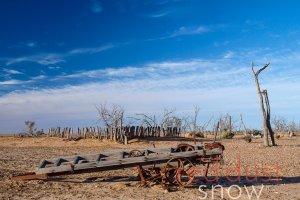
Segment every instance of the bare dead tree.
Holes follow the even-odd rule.
[[[248,132],[243,120],[243,116],[241,112],[240,117],[242,127],[243,125],[244,131],[244,135],[247,136],[248,134]]]
[[[194,144],[196,144],[196,137],[197,127],[197,123],[198,115],[200,110],[199,106],[195,105],[194,106],[194,115],[192,125],[193,123],[193,136]]]
[[[283,132],[287,131],[288,126],[287,123],[286,119],[282,117],[278,116],[276,116],[272,119],[272,123],[276,132]]]
[[[255,72],[254,68],[254,64],[252,62],[252,69],[254,76],[256,87],[260,101],[260,107],[262,115],[262,125],[264,136],[264,146],[269,146],[268,134],[269,135],[270,133],[270,135],[273,147],[274,146],[277,144],[275,144],[274,133],[271,127],[270,118],[270,106],[267,93],[266,90],[261,91],[258,79],[259,74],[268,67],[270,63],[265,64],[264,66],[257,71]],[[264,104],[264,100],[265,98],[265,102]]]
[[[28,130],[28,135],[33,136],[33,128],[35,124],[35,122],[33,121],[25,121],[25,125],[27,126]]]
[[[193,123],[192,121],[193,127],[193,132],[195,133],[197,130],[197,122],[198,116],[200,109],[200,107],[196,105],[194,105],[194,110]]]
[[[151,128],[155,128],[159,127],[160,133],[163,133],[164,137],[166,133],[170,133],[173,132],[174,129],[172,128],[176,128],[176,133],[179,133],[181,130],[182,123],[182,119],[175,115],[175,110],[177,109],[172,109],[170,110],[166,108],[164,108],[163,114],[157,117],[158,116],[154,115],[152,116],[144,113],[140,113],[136,114],[136,117],[129,117],[139,123],[143,126],[149,127]]]
[[[215,116],[211,116],[208,120],[201,125],[198,126],[199,131],[201,132],[205,132],[207,129],[207,128],[211,123],[214,117]]]
[[[292,121],[288,123],[287,128],[289,132],[295,134],[297,131],[298,133],[300,129],[300,125],[299,124],[295,124],[297,123],[293,120]]]
[[[183,132],[185,133],[190,132],[192,131],[190,116],[184,116],[183,118],[182,116],[181,122],[182,120],[182,125],[181,127]]]
[[[150,116],[146,114],[140,113],[142,114],[135,114],[139,117],[133,118],[137,121],[140,121],[143,127],[143,125],[150,127],[154,127],[157,126],[157,119],[155,115],[151,116]]]
[[[219,128],[219,120],[215,126],[214,139],[214,143],[216,141],[217,135]]]
[[[200,109],[200,107],[196,105],[194,105],[194,111],[193,115],[189,115],[181,118],[182,124],[182,130],[185,132],[192,132],[190,133],[197,132],[204,132],[206,129],[210,124],[213,118],[213,116],[208,120],[201,125],[198,121],[198,117]]]
[[[112,130],[113,140],[116,141],[117,141],[117,137],[121,137],[123,136],[122,133],[117,133],[117,128],[120,127],[119,131],[120,129],[121,131],[123,127],[124,109],[119,105],[114,104],[110,107],[112,108],[107,108],[106,104],[102,104],[101,103],[100,108],[96,106],[96,108],[98,111],[100,120],[102,121],[107,128]]]
[[[119,105],[114,104],[110,107],[112,108],[107,108],[106,104],[101,104],[100,107],[101,108],[97,107],[96,108],[98,111],[100,119],[104,124],[107,128],[117,127],[122,125],[123,121],[124,109]]]
[[[165,129],[169,126],[171,126],[172,122],[172,118],[175,116],[172,116],[173,114],[176,110],[177,109],[172,109],[170,110],[166,108],[164,108],[164,111],[161,122],[161,127],[165,128]]]
[[[232,130],[234,126],[231,115],[227,113],[226,115],[220,117],[219,122],[219,129],[222,133],[222,131],[227,131],[232,132]]]
[[[181,118],[176,115],[175,114],[176,109],[175,108],[170,110],[166,108],[164,108],[164,112],[161,118],[161,123],[160,123],[162,128],[163,134],[164,136],[167,133],[165,132],[165,131],[172,127],[176,128],[176,132],[179,133],[181,132],[182,120]],[[170,133],[168,132],[167,132],[168,135]],[[171,132],[173,132],[172,130]]]

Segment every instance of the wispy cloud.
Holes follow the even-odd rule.
[[[48,69],[53,70],[57,70],[61,68],[60,66],[49,66]]]
[[[249,19],[244,22],[246,26],[240,31],[245,32],[249,32],[253,30],[262,30],[267,28],[267,27],[263,21],[258,21]]]
[[[232,58],[234,56],[234,52],[230,51],[229,51],[224,54],[224,58],[227,59]]]
[[[39,76],[32,77],[31,80],[33,81],[42,80],[48,77],[45,75],[37,75]]]
[[[23,43],[24,45],[30,48],[36,47],[37,45],[37,43],[33,41],[31,41]]]
[[[217,42],[217,41],[212,44],[216,47],[225,46],[229,44],[231,42],[227,40],[226,40],[222,42]]]
[[[110,45],[106,45],[94,48],[80,48],[71,50],[68,54],[72,55],[77,54],[92,54],[101,52],[115,47],[113,44],[108,44]]]
[[[150,78],[146,78],[138,80],[121,81],[117,81],[102,83],[94,83],[84,84],[77,86],[68,86],[58,89],[46,89],[35,91],[30,91],[11,93],[0,98],[0,107],[1,113],[6,113],[5,120],[1,114],[0,119],[1,122],[9,120],[7,124],[1,124],[2,130],[12,130],[12,127],[22,126],[25,118],[36,120],[39,127],[60,126],[66,126],[68,121],[69,126],[79,125],[83,126],[95,122],[97,118],[97,113],[93,105],[105,102],[120,104],[124,106],[128,115],[133,115],[138,112],[158,114],[165,106],[172,107],[176,107],[179,113],[189,110],[191,111],[191,107],[196,104],[202,107],[201,117],[206,118],[213,115],[229,112],[236,118],[242,111],[247,119],[251,116],[255,119],[259,118],[259,109],[257,102],[255,89],[250,77],[240,76],[248,72],[251,76],[251,69],[246,67],[242,69],[235,69],[222,71],[218,70],[184,77],[168,77],[156,79]],[[273,80],[274,84],[268,85],[268,89],[272,90],[269,94],[276,111],[278,106],[282,106],[283,96],[289,95],[290,103],[298,105],[297,100],[300,96],[300,84],[295,84],[290,82],[280,83],[280,84]],[[293,93],[289,93],[285,88],[292,88]],[[248,79],[245,84],[239,84]]]
[[[37,47],[41,45],[38,43],[39,42],[28,40],[30,41],[26,41],[20,42],[16,44],[10,45],[8,48],[14,49],[17,48],[19,49],[20,48],[24,49],[25,48],[31,49]]]
[[[107,45],[89,48],[81,48],[73,49],[67,52],[63,53],[42,53],[33,55],[17,57],[15,58],[5,58],[7,66],[19,63],[26,62],[31,62],[36,63],[42,65],[52,65],[64,62],[66,62],[66,58],[70,56],[81,54],[93,54],[101,52],[116,47],[116,45],[110,44]]]
[[[248,19],[245,21],[245,24],[252,28],[257,29],[263,29],[267,28],[267,27],[263,21],[260,21]],[[246,30],[247,32],[247,29]]]
[[[16,70],[4,68],[2,68],[2,72],[3,71],[8,74],[10,75],[23,74],[22,72]]]
[[[156,63],[155,62],[137,66],[128,66],[117,68],[108,68],[96,70],[82,71],[76,73],[60,75],[50,79],[53,81],[59,81],[60,83],[74,81],[78,83],[99,82],[106,84],[120,85],[120,88],[125,87],[127,88],[130,82],[134,88],[151,90],[155,89],[178,88],[184,89],[191,88],[211,87],[215,88],[222,87],[225,85],[241,85],[250,84],[252,80],[252,76],[250,68],[251,63],[253,60],[255,64],[262,65],[267,62],[271,62],[272,64],[271,73],[261,81],[270,82],[275,78],[279,82],[284,80],[287,81],[294,81],[296,76],[300,75],[300,70],[295,70],[294,65],[300,60],[300,54],[291,54],[288,52],[280,57],[276,54],[272,54],[262,53],[267,50],[260,50],[258,49],[254,51],[228,51],[223,54],[222,57],[211,60],[207,59],[195,59],[176,61],[167,61]],[[285,63],[287,73],[278,74],[280,70],[278,68],[287,57],[291,63],[289,64]],[[263,55],[262,59],[252,60],[258,55]],[[284,76],[284,79],[278,78]]]
[[[64,62],[65,62],[64,57],[64,55],[58,54],[36,54],[38,55],[25,56],[14,58],[9,58],[7,62],[6,63],[7,66],[18,63],[26,62],[30,62],[37,63],[41,65],[50,65],[59,63]]]
[[[183,26],[176,30],[175,30],[171,33],[167,35],[155,38],[150,38],[145,40],[145,41],[149,41],[162,40],[167,39],[174,38],[182,36],[194,35],[198,35],[203,34],[210,32],[215,29],[217,29],[213,26],[197,26],[195,27]]]
[[[159,18],[167,16],[169,13],[170,15],[170,11],[162,11],[164,12],[159,12],[150,14],[149,17],[152,18]]]
[[[96,0],[92,0],[91,3],[91,10],[92,12],[98,14],[96,13],[100,13],[104,10],[103,9],[101,2]]]
[[[23,84],[27,82],[25,81],[17,80],[11,79],[12,80],[0,81],[0,85],[12,85]]]
[[[204,118],[213,115],[229,112],[234,116],[238,117],[241,112],[245,113],[245,117],[253,117],[252,126],[259,126],[259,108],[257,102],[257,97],[251,69],[252,59],[256,65],[261,66],[267,61],[272,63],[260,77],[261,87],[269,90],[269,97],[272,102],[273,113],[279,115],[281,107],[286,112],[292,115],[292,111],[300,108],[298,102],[300,95],[300,65],[299,68],[300,52],[276,52],[264,49],[258,49],[254,51],[250,50],[244,51],[228,51],[216,58],[210,59],[197,59],[174,61],[154,62],[139,66],[128,66],[117,68],[111,68],[87,71],[56,77],[58,81],[70,84],[74,79],[78,85],[68,85],[58,88],[21,91],[7,94],[0,97],[0,113],[6,113],[5,118],[0,115],[0,122],[9,120],[9,123],[0,123],[1,127],[9,129],[12,124],[22,124],[25,118],[37,119],[38,124],[45,127],[56,126],[67,121],[74,125],[85,120],[93,121],[98,117],[93,105],[103,102],[122,104],[130,115],[139,112],[149,113],[160,111],[164,106],[176,107],[179,112],[190,110],[195,103],[205,109],[201,114]],[[38,76],[31,80],[46,79],[53,82],[50,77]],[[10,80],[0,84],[16,84],[22,81]],[[224,56],[228,52],[230,56]],[[254,60],[258,57],[263,59]],[[20,111],[20,107],[25,108]]]
[[[39,82],[47,78],[49,76],[43,75],[39,75],[37,76],[31,77],[27,80],[10,79],[6,80],[0,81],[0,85],[5,86],[11,85],[11,86],[15,85],[17,87],[14,89],[20,89],[20,85],[21,86],[25,88],[28,88],[26,87],[27,85],[29,89],[30,87],[31,88],[33,83]]]
[[[228,63],[221,64],[223,60],[217,60],[213,61],[200,59],[190,59],[192,60],[174,61],[166,61],[158,63],[150,63],[145,65],[139,66],[130,66],[119,68],[110,68],[95,70],[85,71],[72,74],[65,75],[59,76],[54,79],[86,78],[95,78],[100,80],[106,78],[114,79],[125,78],[132,78],[136,80],[140,78],[142,79],[147,78],[151,79],[156,78],[162,78],[167,75],[170,78],[176,76],[186,76],[187,74],[200,73],[200,74],[206,71],[212,71],[217,68],[224,67],[228,67]]]
[[[208,32],[212,30],[208,27],[204,26],[192,27],[194,28],[188,27],[183,26],[178,29],[179,30],[174,31],[174,33],[170,36],[175,37],[185,35],[191,35],[207,33]]]

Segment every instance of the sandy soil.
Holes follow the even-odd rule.
[[[64,141],[60,138],[24,138],[0,137],[0,199],[173,199],[205,199],[205,195],[208,195],[206,199],[222,199],[221,189],[209,190],[202,192],[198,190],[200,185],[204,184],[202,174],[203,166],[198,167],[199,173],[191,187],[166,192],[161,185],[157,185],[150,187],[142,187],[137,180],[137,171],[133,168],[121,170],[67,176],[54,178],[47,180],[17,181],[10,180],[11,176],[27,172],[33,171],[41,159],[62,156],[109,151],[119,151],[123,149],[151,148],[155,143],[156,147],[163,146],[175,146],[181,142],[191,142],[184,138],[178,139],[167,138],[162,141],[153,140],[141,141],[133,141],[127,146],[106,141],[91,140],[69,141]],[[224,195],[223,199],[257,199],[254,195],[249,198],[246,190],[251,191],[253,186],[258,193],[261,189],[260,199],[300,199],[300,137],[289,138],[288,137],[277,140],[278,146],[274,147],[262,147],[262,139],[255,139],[251,144],[239,139],[225,140],[220,141],[225,145],[224,159],[225,157],[225,165],[221,166],[218,172],[219,181],[215,185],[219,184],[223,186]],[[238,178],[238,174],[239,159],[240,161],[240,172],[241,180],[234,183],[229,182],[227,176],[231,179]],[[248,174],[253,177],[257,170],[257,180],[251,183],[246,179]],[[216,173],[214,166],[211,165],[210,178],[215,178]],[[199,140],[198,144],[204,142],[204,140]]]

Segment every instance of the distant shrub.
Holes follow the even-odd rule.
[[[195,135],[197,137],[204,138],[204,134],[201,132],[196,132]]]
[[[234,137],[234,133],[227,130],[226,130],[222,132],[220,136],[221,139],[232,139]]]
[[[248,143],[250,143],[252,140],[250,135],[248,135],[242,138]]]
[[[253,137],[258,138],[258,137],[262,137],[263,135],[260,130],[252,130],[247,133],[249,134]]]

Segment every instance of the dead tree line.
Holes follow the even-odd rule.
[[[272,123],[274,127],[276,133],[299,133],[300,131],[300,124],[297,124],[294,120],[290,121],[289,121],[283,117],[279,116],[275,116],[272,120]]]
[[[177,137],[180,136],[180,128],[176,127],[171,127],[163,128],[159,126],[146,127],[144,126],[126,126],[120,127],[102,128],[98,126],[96,127],[91,127],[77,128],[75,131],[73,128],[67,127],[63,128],[59,127],[55,128],[49,128],[47,135],[49,137],[58,137],[71,139],[72,138],[80,137],[84,139],[88,138],[97,139],[106,139],[123,143],[127,143],[129,139],[136,138],[156,137],[175,136]]]

